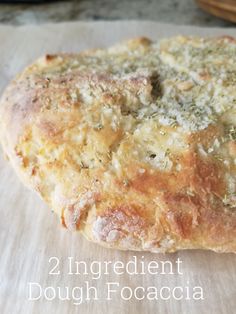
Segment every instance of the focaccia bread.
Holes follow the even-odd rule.
[[[63,225],[69,229],[81,231],[88,239],[108,247],[157,252],[171,252],[182,249],[208,249],[220,252],[236,252],[236,40],[230,37],[202,38],[180,36],[155,43],[146,38],[139,38],[105,49],[101,49],[75,54],[46,55],[24,70],[6,89],[0,103],[0,137],[5,153],[21,179],[30,187],[38,192],[49,205],[60,217]]]

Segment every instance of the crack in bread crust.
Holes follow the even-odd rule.
[[[106,49],[98,49],[77,54],[64,54],[46,55],[27,68],[8,86],[1,99],[0,112],[0,138],[5,152],[20,178],[31,188],[36,190],[61,218],[63,225],[72,230],[79,230],[90,240],[108,247],[157,252],[171,252],[181,249],[209,249],[219,252],[236,252],[236,66],[236,42],[232,37],[204,38],[178,36],[158,42],[153,42],[146,38],[134,39]]]

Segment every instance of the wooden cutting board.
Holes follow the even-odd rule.
[[[221,1],[217,0],[196,0],[196,1],[202,9],[206,11],[215,16],[223,18],[223,19],[231,21],[236,23],[236,0],[225,0]]]
[[[19,313],[29,314],[54,313],[80,313],[84,314],[117,313],[138,313],[173,314],[186,313],[196,314],[200,313],[231,314],[235,312],[236,304],[236,254],[216,254],[212,252],[196,251],[185,251],[168,255],[109,250],[88,242],[76,233],[72,233],[61,227],[58,219],[34,193],[26,189],[20,182],[9,165],[0,155],[0,293],[0,313],[4,314]],[[44,53],[52,53],[58,51],[78,51],[82,49],[109,45],[122,39],[143,35],[149,36],[154,39],[180,34],[217,35],[236,35],[235,29],[206,29],[166,25],[152,22],[132,22],[69,23],[56,25],[32,26],[17,28],[0,26],[0,91],[11,78],[28,63]],[[111,271],[107,274],[103,273],[100,278],[92,273],[77,275],[68,273],[68,260],[69,256],[74,261],[83,262],[89,268],[94,260],[96,266],[105,261],[113,263],[117,260],[126,265],[133,260],[142,261],[146,265],[152,261],[161,266],[164,261],[174,266],[178,258],[182,261],[181,273],[175,273],[136,275],[128,274],[118,275]],[[184,299],[176,300],[172,297],[167,300],[139,300],[132,298],[128,301],[122,299],[119,292],[112,295],[112,300],[107,300],[107,282],[117,282],[121,288],[128,286],[133,290],[139,286],[145,288],[152,286],[160,290],[164,286],[166,293],[176,287],[182,288],[184,292]],[[61,301],[58,295],[53,300],[48,300],[44,297],[34,301],[29,301],[29,282],[38,284],[42,289],[49,288],[64,291],[68,287],[70,300]],[[83,297],[83,302],[79,305],[75,305],[75,300],[71,294],[74,287],[85,287],[86,282],[97,289],[98,300],[87,300]],[[196,300],[192,299],[193,289],[197,286],[202,287],[204,300]],[[188,288],[190,299],[186,299],[186,292]],[[40,293],[36,291],[34,296],[38,297]],[[93,273],[97,272],[95,268]]]

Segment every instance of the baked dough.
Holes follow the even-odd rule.
[[[48,204],[61,218],[62,222],[68,229],[81,231],[88,239],[108,247],[157,252],[172,252],[182,249],[208,249],[220,252],[236,252],[236,42],[232,37],[204,38],[178,36],[158,42],[153,42],[146,38],[139,38],[105,49],[101,49],[75,54],[46,55],[24,70],[6,89],[0,102],[0,137],[5,152],[20,178],[30,187],[37,191]]]

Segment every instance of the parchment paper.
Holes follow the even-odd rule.
[[[169,313],[222,313],[233,314],[236,310],[236,255],[230,254],[216,254],[212,252],[194,251],[186,251],[167,255],[131,252],[121,252],[102,248],[85,240],[77,233],[72,233],[61,227],[59,220],[44,204],[37,195],[23,187],[7,162],[3,159],[1,153],[0,162],[0,313],[58,313],[113,313],[158,313],[162,314]],[[236,29],[211,29],[160,24],[153,22],[123,22],[103,22],[89,23],[84,22],[34,26],[25,26],[20,28],[0,26],[0,92],[6,86],[10,79],[26,65],[43,54],[63,51],[74,52],[89,48],[106,46],[121,40],[138,36],[148,36],[154,39],[181,34],[215,35],[226,34],[236,36]],[[88,264],[92,261],[115,261],[119,260],[128,263],[134,256],[146,262],[153,261],[169,261],[175,263],[178,257],[182,260],[183,274],[149,275],[103,275],[99,280],[93,279],[91,275],[68,275],[68,257],[72,257],[78,261],[85,260]],[[138,286],[154,286],[158,288],[165,286],[172,288],[176,286],[188,287],[201,286],[204,292],[204,300],[178,300],[173,299],[153,301],[132,299],[128,301],[122,300],[119,293],[114,295],[111,301],[106,300],[106,283],[110,281],[119,282],[121,287],[129,286],[133,289]],[[57,298],[51,301],[42,298],[36,301],[29,301],[29,282],[37,282],[43,287],[67,287],[71,289],[76,286],[84,285],[85,281],[96,287],[99,293],[99,300],[83,301],[82,305],[74,305],[72,300],[61,301]],[[50,275],[54,261],[49,262],[50,257],[56,257],[60,259],[60,275]]]

